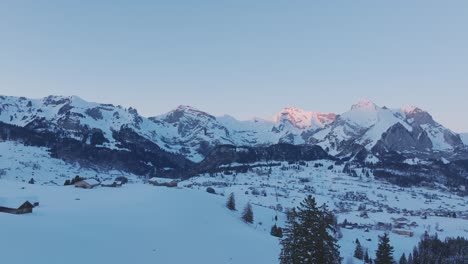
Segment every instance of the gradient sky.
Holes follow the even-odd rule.
[[[227,113],[241,119],[272,116],[282,108],[291,105],[309,110],[340,113],[349,109],[351,105],[362,98],[367,98],[382,106],[395,107],[415,105],[427,110],[440,122],[457,132],[468,131],[468,1],[309,1],[274,1],[270,0],[202,1],[61,1],[13,0],[0,2],[0,94],[24,96],[36,98],[51,94],[66,95],[77,95],[87,100],[136,107],[141,114],[148,116],[164,113],[180,104],[191,105],[216,115]]]

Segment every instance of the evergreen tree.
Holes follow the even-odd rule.
[[[358,259],[363,260],[364,258],[364,254],[363,249],[361,245],[359,240],[357,238],[356,240],[356,247],[354,253],[354,257]]]
[[[393,254],[393,248],[390,244],[390,241],[387,233],[386,232],[383,236],[379,236],[379,243],[378,248],[376,253],[376,257],[375,264],[392,264],[394,263]]]
[[[415,247],[414,246],[413,253],[413,264],[420,264],[418,249]]]
[[[407,264],[414,264],[413,259],[413,257],[411,253],[410,253],[408,257]]]
[[[247,203],[246,207],[245,207],[242,215],[242,219],[247,223],[253,223],[254,221],[253,211],[251,206],[250,203]]]
[[[368,254],[368,250],[366,250],[364,257],[364,262],[367,263],[371,263],[371,259],[370,259]]]
[[[295,208],[288,212],[287,217],[287,225],[283,232],[283,239],[281,240],[282,250],[280,256],[280,264],[294,264],[298,263],[305,264],[336,264],[340,262],[337,240],[333,235],[336,229],[333,223],[333,214],[327,210],[325,205],[318,207],[314,198],[310,195],[301,202],[299,207]]]
[[[231,193],[226,204],[226,206],[229,210],[234,211],[236,210],[235,200],[234,193]]]
[[[271,235],[276,237],[280,237],[279,238],[283,237],[283,235],[282,228],[277,226],[278,225],[274,224],[271,229]]]
[[[405,253],[403,253],[399,261],[399,264],[408,264],[408,262],[406,258]]]

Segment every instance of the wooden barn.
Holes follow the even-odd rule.
[[[23,202],[23,203],[15,201],[8,203],[0,202],[0,212],[14,214],[23,214],[32,213],[33,211],[34,205],[28,201]]]
[[[82,180],[75,183],[75,187],[78,188],[91,189],[95,187],[100,185],[100,181],[99,183],[96,179],[84,179],[86,180]]]

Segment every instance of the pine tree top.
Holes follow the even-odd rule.
[[[379,243],[378,248],[376,253],[376,257],[375,264],[392,264],[394,263],[393,254],[394,249],[393,248],[390,244],[390,240],[388,234],[386,233],[385,232],[383,236],[379,236]]]

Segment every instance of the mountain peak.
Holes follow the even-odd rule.
[[[178,107],[171,111],[169,112],[178,112],[188,114],[192,114],[201,115],[212,116],[206,112],[194,107],[187,105],[179,105]]]
[[[425,124],[435,124],[435,122],[430,114],[426,111],[414,106],[408,106],[410,107],[405,107],[400,110],[405,114],[405,115],[411,124],[416,124],[420,125]]]
[[[170,123],[179,122],[182,118],[184,119],[188,118],[189,119],[196,119],[203,118],[216,119],[215,117],[205,112],[191,106],[185,105],[179,105],[178,107],[171,111],[167,113],[160,116],[161,117],[166,121]]]
[[[175,110],[184,111],[201,111],[199,110],[194,107],[187,105],[180,105],[178,106],[177,106]]]
[[[425,111],[415,106],[406,106],[408,107],[404,107],[401,109],[404,113],[409,114],[422,112],[426,112]]]
[[[324,114],[316,112],[307,111],[293,106],[289,106],[282,109],[273,119],[274,122],[284,122],[286,121],[291,123],[295,127],[301,129],[305,129],[311,127],[322,127],[329,123],[333,122],[336,116],[335,114]]]
[[[281,112],[306,112],[306,111],[297,107],[291,106],[286,106],[288,107],[284,107]]]
[[[303,116],[310,115],[308,114],[312,113],[299,108],[291,106],[289,106],[284,108],[274,117],[274,121],[277,122],[284,118],[289,116],[293,117],[302,115]]]
[[[352,110],[358,109],[365,110],[376,110],[378,107],[375,103],[368,99],[362,99],[351,107]]]

